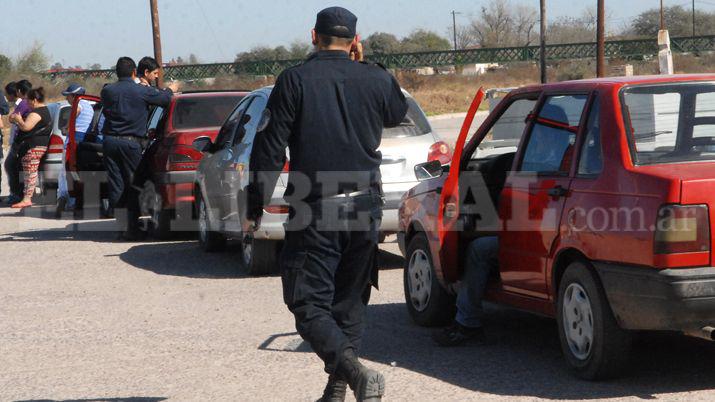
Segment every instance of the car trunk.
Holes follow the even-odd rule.
[[[383,138],[381,145],[379,149],[382,153],[381,175],[383,184],[411,182],[415,182],[414,166],[418,164],[426,162],[430,147],[435,141],[434,136],[430,133],[422,135],[411,137]]]
[[[715,231],[715,162],[693,162],[689,163],[653,165],[640,167],[640,170],[651,173],[663,178],[672,180],[675,183],[679,183],[680,191],[680,198],[679,203],[683,205],[697,205],[699,204],[708,206],[711,241],[710,250],[715,249],[715,242],[712,235]]]

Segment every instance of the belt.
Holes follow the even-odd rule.
[[[125,140],[134,142],[139,144],[142,145],[146,143],[147,139],[143,137],[139,137],[131,135],[111,135],[105,134],[106,136]]]

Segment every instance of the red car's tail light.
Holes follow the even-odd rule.
[[[290,164],[288,159],[287,158],[283,167],[282,172],[289,172],[290,168]]]
[[[60,136],[56,135],[51,135],[49,141],[47,152],[49,154],[60,154],[63,152],[64,148],[64,142],[62,138]]]
[[[452,159],[453,154],[451,149],[449,145],[442,141],[440,141],[435,143],[430,147],[427,160],[428,162],[438,160],[444,165],[450,163]]]
[[[264,207],[264,211],[271,214],[288,214],[289,212],[289,206],[284,206],[271,205]]]
[[[660,208],[655,231],[655,239],[654,248],[655,254],[667,254],[701,252],[710,251],[710,229],[708,209],[707,205],[668,205]]]
[[[180,171],[195,170],[198,166],[199,161],[202,159],[203,155],[201,152],[192,147],[179,145],[172,148],[171,152],[168,157],[167,164],[167,171]]]

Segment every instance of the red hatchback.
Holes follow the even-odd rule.
[[[137,178],[137,183],[144,183],[140,198],[142,213],[150,217],[149,231],[157,238],[166,238],[171,231],[194,230],[192,220],[194,197],[193,191],[196,169],[203,155],[191,145],[197,137],[209,137],[214,141],[223,122],[240,101],[249,92],[241,91],[200,91],[176,93],[167,109],[156,107],[149,118],[147,130],[148,136],[152,140],[145,152],[138,172],[143,173],[143,177]]]
[[[484,92],[477,93],[458,140],[451,167],[433,161],[414,168],[422,182],[405,195],[400,208],[400,244],[406,259],[404,283],[407,308],[415,322],[424,325],[442,324],[454,311],[454,296],[461,276],[466,248],[476,237],[497,236],[499,240],[499,271],[490,281],[486,300],[556,318],[563,352],[569,365],[583,378],[594,379],[616,375],[627,360],[633,330],[675,331],[712,340],[715,323],[715,270],[712,259],[715,204],[715,75],[687,75],[596,79],[524,87],[509,93],[470,139],[467,134]]]

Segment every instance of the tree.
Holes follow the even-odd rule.
[[[485,47],[503,47],[513,45],[513,11],[510,6],[508,0],[497,0],[490,3],[489,7],[482,7],[478,18],[474,19],[471,24],[475,36],[480,46]]]
[[[42,44],[35,42],[31,47],[18,57],[16,64],[17,71],[21,73],[33,73],[45,71],[48,65],[48,57],[44,52]]]
[[[13,65],[12,60],[8,57],[4,55],[0,54],[0,79],[4,79],[12,70],[13,69]]]
[[[289,59],[302,59],[306,58],[311,51],[313,47],[309,44],[305,42],[299,41],[295,41],[290,45],[289,52]]]
[[[595,13],[588,9],[582,16],[577,18],[571,17],[560,17],[548,26],[548,39],[550,43],[567,43],[594,42],[596,39],[596,18]]]
[[[426,30],[420,29],[415,31],[414,31],[408,36],[402,39],[401,44],[401,52],[436,51],[449,50],[452,46],[447,39],[434,32]]]
[[[200,62],[198,58],[195,54],[191,53],[188,58],[188,64],[199,64]]]
[[[671,36],[688,36],[692,35],[692,12],[679,5],[665,8],[665,22]],[[660,28],[660,13],[659,9],[650,9],[637,16],[633,21],[627,33],[638,36],[644,36],[651,37],[655,36]],[[700,11],[696,11],[695,21],[696,30],[696,34],[709,34],[715,31],[715,13]]]
[[[55,70],[61,70],[63,69],[63,65],[59,62],[55,62],[54,64],[50,66],[50,69]]]
[[[97,63],[93,63],[95,64],[91,64],[89,67],[90,70],[101,70],[102,68],[101,64]]]
[[[381,54],[396,53],[401,50],[401,45],[399,40],[395,35],[381,32],[376,32],[367,37],[363,42],[364,52],[369,53]]]

